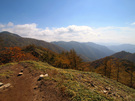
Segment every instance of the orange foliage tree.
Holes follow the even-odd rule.
[[[65,69],[68,69],[70,66],[70,62],[68,58],[66,56],[62,55],[58,55],[55,57],[55,61],[54,66]]]
[[[59,68],[73,69],[80,69],[81,63],[82,63],[82,59],[78,56],[74,50],[70,50],[69,52],[64,52],[64,51],[60,54],[56,56],[55,61],[55,65],[61,67]]]
[[[28,60],[32,59],[33,60],[37,60],[37,58],[36,58],[32,55],[30,53],[26,53],[21,50],[21,48],[17,47],[5,47],[4,49],[0,51],[0,59],[1,63],[17,62],[20,61],[24,60]]]

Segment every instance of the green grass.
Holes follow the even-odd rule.
[[[14,72],[9,70],[6,71],[1,73],[0,72],[0,77],[5,77],[9,78]]]
[[[15,62],[13,63],[8,63],[1,65],[0,64],[0,68],[4,66],[12,66],[18,63]]]
[[[11,75],[12,77],[12,75],[14,72],[10,70],[6,70],[6,71],[0,73],[0,77],[4,77],[9,78]],[[13,66],[18,63],[8,63],[6,64],[0,65],[0,68],[4,68],[8,66]]]

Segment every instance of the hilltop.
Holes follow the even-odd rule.
[[[125,59],[130,61],[135,62],[135,53],[131,53],[124,51],[120,51],[122,52],[118,52],[112,55],[114,57],[121,59]]]
[[[3,65],[0,66],[0,81],[5,84],[10,82],[11,86],[10,87],[3,90],[0,89],[0,100],[3,101],[7,101],[11,100],[18,101],[47,101],[79,101],[77,100],[86,101],[93,101],[102,100],[106,101],[115,100],[126,100],[124,101],[134,100],[135,96],[135,90],[113,80],[111,80],[105,77],[95,73],[91,72],[85,72],[69,69],[59,69],[52,66],[46,63],[33,61],[21,61],[23,62],[14,63],[10,63]],[[48,74],[48,76],[43,78],[45,79],[38,80],[40,74]],[[17,76],[18,74],[23,68],[23,75],[19,76]]]
[[[48,42],[44,41],[31,38],[24,38],[16,34],[5,31],[4,32],[0,32],[0,38],[1,40],[0,41],[2,41],[0,45],[2,46],[0,47],[17,47],[15,46],[21,47],[29,45],[33,45],[31,44],[35,45],[50,49],[51,50],[55,52],[60,53],[63,51],[64,51],[64,49],[58,46]]]

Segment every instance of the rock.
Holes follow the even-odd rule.
[[[11,85],[12,84],[8,83],[4,85],[2,85],[6,88],[7,88],[11,86]]]
[[[0,91],[2,89],[3,90],[10,87],[12,85],[9,83],[6,84],[0,87]]]
[[[42,73],[40,76],[40,78],[47,77],[48,77],[48,74],[43,75]]]
[[[44,75],[42,74],[41,74],[38,79],[39,82],[41,79],[43,79]]]
[[[48,74],[43,75],[46,77],[48,77]]]
[[[42,73],[39,77],[38,81],[39,81],[45,77],[48,77],[48,74],[43,75]]]
[[[0,81],[0,88],[3,84],[2,81],[1,83]]]
[[[42,73],[39,77],[39,78],[43,78],[44,76]]]
[[[104,88],[108,91],[112,89],[110,87],[106,87]]]
[[[19,76],[23,75],[23,72],[21,72],[17,75]]]
[[[108,92],[105,90],[103,90],[103,93],[106,94]]]

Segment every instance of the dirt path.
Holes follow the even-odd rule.
[[[34,81],[34,79],[29,73],[27,69],[24,69],[23,73],[25,73],[21,76],[17,76],[19,72],[23,67],[19,65],[16,65],[18,66],[13,69],[13,68],[10,69],[14,70],[15,73],[13,77],[9,78],[11,79],[6,81],[5,79],[5,82],[10,82],[12,87],[9,88],[4,91],[0,92],[0,101],[31,101],[31,100],[33,97],[33,85],[32,85]]]
[[[4,84],[8,83],[12,84],[10,85],[12,86],[4,90],[0,90],[0,101],[68,101],[66,97],[63,97],[60,91],[54,87],[57,85],[54,82],[50,81],[38,81],[39,76],[41,73],[41,71],[39,71],[31,70],[30,68],[26,68],[19,64],[17,64],[17,65],[5,67],[1,68],[0,73],[11,70],[13,73],[11,77],[9,78],[0,78],[0,82],[3,82]],[[19,76],[18,77],[18,73],[23,69],[23,75]]]

